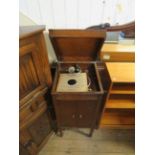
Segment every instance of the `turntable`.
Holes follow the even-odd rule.
[[[58,60],[52,89],[51,94],[56,114],[57,125],[61,135],[62,135],[62,127],[71,127],[90,128],[89,136],[91,136],[93,132],[94,128],[98,128],[98,124],[101,114],[101,107],[103,107],[105,103],[103,100],[104,92],[101,81],[100,72],[99,74],[98,67],[96,61],[98,55],[101,47],[104,43],[106,34],[105,30],[54,30],[50,29],[49,32],[49,36],[54,48]]]
[[[60,74],[60,75],[57,87],[57,92],[87,92],[88,90],[88,86],[87,77],[86,73],[62,73],[64,74]]]

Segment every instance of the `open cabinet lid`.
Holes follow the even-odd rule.
[[[56,54],[59,61],[92,61],[97,59],[98,55],[103,44],[106,38],[106,31],[104,30],[72,30],[66,29],[68,30],[60,29],[50,29],[49,31],[49,35],[51,42],[52,43]]]

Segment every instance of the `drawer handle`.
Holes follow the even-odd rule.
[[[81,119],[83,117],[80,113],[79,118]]]
[[[72,116],[73,120],[75,118],[75,114],[73,114]]]

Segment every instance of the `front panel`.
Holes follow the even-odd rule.
[[[20,99],[24,97],[36,89],[44,84],[43,82],[44,80],[42,79],[44,79],[42,71],[40,67],[37,48],[35,45],[36,44],[31,43],[31,44],[26,45],[20,48],[20,52],[19,69],[19,82],[20,90],[19,88]]]
[[[96,119],[95,114],[98,102],[97,100],[89,100],[89,99],[86,101],[81,101],[77,103],[78,108],[77,119],[78,117],[77,126],[80,127],[91,127],[92,125],[93,120]]]
[[[39,147],[39,146],[43,141],[50,133],[52,129],[51,122],[50,120],[52,120],[48,117],[50,117],[48,112],[43,113],[39,118],[38,116],[38,119],[36,121],[35,120],[29,128],[28,126],[28,130],[30,134],[31,135],[33,140],[38,147]]]
[[[66,103],[66,101],[62,99],[63,100],[60,100],[53,104],[55,104],[57,119],[58,121],[58,126],[61,125],[61,126],[70,127],[75,127],[77,123],[77,110],[76,106],[75,101],[71,100],[68,100]]]

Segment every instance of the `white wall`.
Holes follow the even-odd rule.
[[[89,26],[102,23],[107,22],[111,23],[111,25],[122,24],[134,20],[134,10],[135,0],[19,0],[20,4],[20,16],[19,14],[20,20],[20,25],[32,25],[36,24],[41,25],[46,25],[46,28],[85,28]],[[50,42],[48,35],[48,31],[45,32],[45,37],[48,53],[49,61],[51,62],[56,59],[53,48]]]
[[[56,61],[56,57],[54,51],[54,50],[51,43],[49,39],[48,32],[49,31],[45,31],[44,34],[46,45],[48,54],[49,62],[52,63],[55,59]],[[20,12],[19,13],[19,22],[20,26],[26,26],[33,25],[37,25],[34,21]]]
[[[135,0],[19,0],[20,4],[20,12],[21,12],[32,19],[35,23],[45,25],[49,28],[85,28],[91,25],[107,22],[111,23],[113,25],[126,23],[130,21],[134,20],[134,8]]]
[[[22,26],[35,25],[37,24],[33,21],[33,20],[26,16],[22,13],[20,11],[19,16],[19,25]]]

